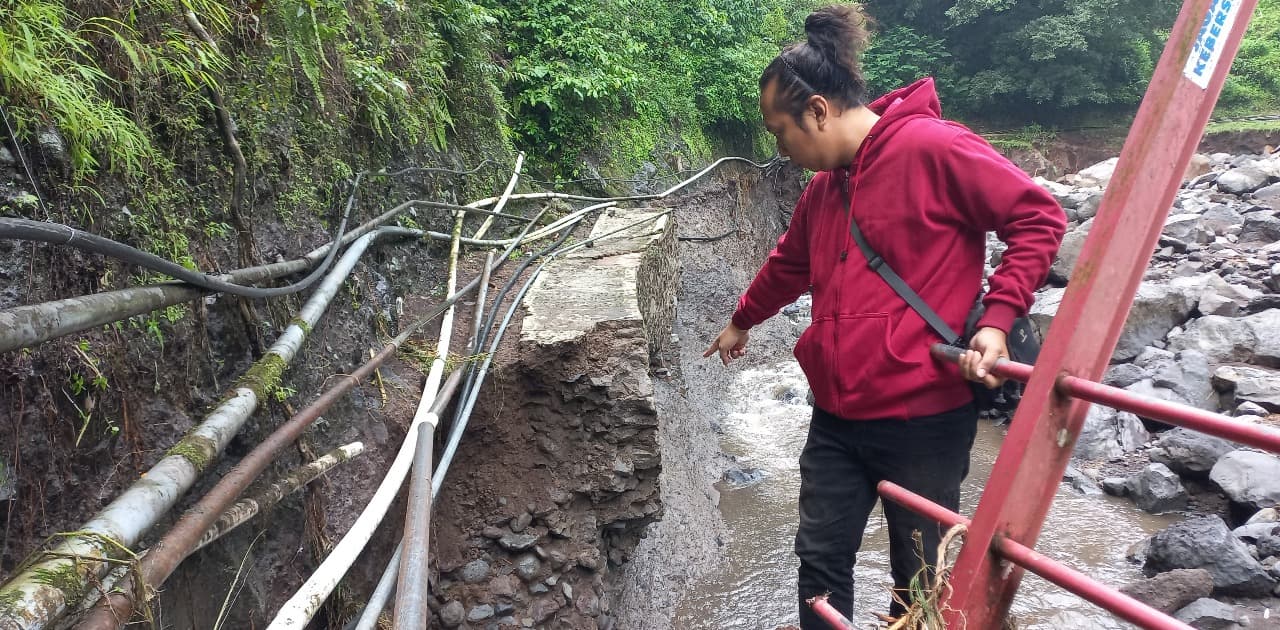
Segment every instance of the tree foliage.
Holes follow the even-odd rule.
[[[576,172],[579,156],[597,141],[597,134],[625,128],[626,143],[648,145],[619,147],[633,152],[631,161],[652,159],[660,128],[673,129],[686,135],[686,144],[706,144],[703,130],[714,127],[749,136],[760,133],[756,83],[761,71],[783,43],[795,39],[813,2],[804,0],[527,0],[519,2],[486,1],[486,8],[496,17],[509,79],[506,88],[517,142],[563,172]]]
[[[950,105],[974,114],[1041,113],[1100,106],[1131,105],[1140,98],[1163,40],[1163,33],[1172,23],[1178,4],[1172,0],[957,0],[949,2],[870,0],[867,5],[882,26],[882,34],[867,56],[879,63],[873,66],[883,77],[886,67],[896,69],[898,80],[915,71],[936,73]]]

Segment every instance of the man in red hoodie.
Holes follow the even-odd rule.
[[[980,138],[961,125],[943,120],[932,80],[925,78],[866,104],[866,88],[856,58],[868,38],[860,7],[843,5],[818,10],[806,19],[807,42],[784,49],[761,76],[761,108],[766,128],[776,137],[779,153],[816,174],[800,198],[788,228],[738,304],[731,320],[703,356],[718,354],[725,365],[744,354],[750,328],[772,316],[807,290],[813,294],[812,321],[794,350],[813,392],[814,412],[801,460],[800,520],[794,548],[800,559],[799,586],[801,628],[807,630],[826,627],[811,611],[805,600],[828,592],[834,608],[851,616],[855,557],[881,480],[890,480],[956,511],[961,480],[967,475],[977,418],[967,378],[993,387],[1000,383],[988,370],[1007,353],[1005,336],[1015,318],[1025,315],[1054,258],[1065,228],[1065,215],[1054,199]],[[982,300],[986,309],[959,367],[932,360],[928,347],[941,339],[874,269],[850,235],[851,214],[873,250],[954,330],[961,330],[982,286],[987,231],[994,231],[1008,246]],[[926,563],[919,557],[911,532],[921,531],[928,566],[932,565],[941,533],[938,524],[887,501],[883,506],[890,537],[891,570],[898,596],[907,601],[906,587]],[[890,615],[906,610],[896,597]]]

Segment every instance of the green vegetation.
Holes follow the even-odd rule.
[[[218,448],[216,442],[206,437],[188,433],[181,441],[166,452],[166,456],[176,456],[184,458],[193,466],[197,473],[202,472],[218,454]]]
[[[485,0],[486,6],[499,21],[509,75],[504,89],[512,108],[512,126],[518,145],[558,174],[569,176],[581,174],[583,154],[594,154],[619,175],[631,176],[645,161],[673,168],[709,159],[719,143],[753,147],[763,130],[758,121],[756,82],[761,71],[783,43],[797,39],[804,16],[816,3],[804,0],[730,0],[712,1],[642,0],[626,3],[615,0],[531,0],[520,4]]]
[[[1280,0],[1260,0],[1224,87],[1217,113],[1221,115],[1246,115],[1280,111]]]
[[[274,352],[269,352],[256,362],[237,380],[232,389],[246,388],[253,392],[259,405],[270,397],[279,386],[283,372],[288,366],[284,358]]]

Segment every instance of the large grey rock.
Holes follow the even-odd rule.
[[[1176,524],[1154,535],[1148,548],[1143,568],[1143,573],[1149,577],[1168,570],[1203,568],[1213,576],[1214,594],[1263,597],[1270,595],[1276,581],[1249,552],[1244,543],[1234,536],[1219,516],[1198,516]]]
[[[1280,240],[1280,218],[1268,213],[1250,213],[1244,220],[1242,229],[1239,236],[1239,243],[1267,244]]]
[[[1246,521],[1246,525],[1270,523],[1275,523],[1280,522],[1280,511],[1275,508],[1266,508],[1256,512]]]
[[[1234,606],[1210,598],[1202,598],[1177,611],[1174,615],[1175,618],[1199,630],[1235,630],[1242,627],[1238,622]]]
[[[1232,533],[1238,538],[1248,543],[1256,543],[1258,540],[1270,537],[1280,536],[1280,524],[1274,523],[1254,523],[1243,525],[1234,529]]]
[[[1202,224],[1200,214],[1181,213],[1168,216],[1161,234],[1180,240],[1185,243],[1207,243],[1212,242],[1215,235],[1212,229]]]
[[[1113,157],[1080,170],[1071,177],[1072,183],[1079,187],[1094,187],[1105,188],[1114,174],[1118,161],[1118,157]]]
[[[1190,401],[1179,392],[1169,388],[1156,386],[1151,378],[1133,384],[1124,388],[1128,392],[1145,397],[1152,398],[1185,405],[1189,405]],[[1153,421],[1160,424],[1164,424],[1159,419],[1143,417],[1144,420]]]
[[[1070,485],[1077,491],[1086,496],[1100,496],[1105,493],[1095,480],[1074,466],[1068,466],[1064,472],[1063,476],[1063,480]]]
[[[1042,338],[1046,338],[1051,324],[1061,303],[1066,289],[1054,287],[1043,289],[1036,294],[1034,302],[1028,312],[1028,317],[1038,330]]]
[[[1154,463],[1149,465],[1133,479],[1130,485],[1130,496],[1139,508],[1150,513],[1160,513],[1184,509],[1187,505],[1189,497],[1178,476],[1164,464]]]
[[[38,132],[37,139],[41,156],[51,165],[67,169],[71,164],[70,155],[67,148],[67,143],[56,129],[49,128]]]
[[[1073,458],[1088,461],[1100,461],[1118,458],[1140,447],[1149,439],[1149,434],[1138,417],[1133,414],[1094,404],[1089,410],[1073,451]]]
[[[1197,308],[1201,315],[1219,315],[1231,317],[1235,316],[1262,293],[1244,285],[1228,283],[1216,274],[1207,274]]]
[[[1113,354],[1113,362],[1123,362],[1132,359],[1154,342],[1164,339],[1171,330],[1185,322],[1197,305],[1208,274],[1189,278],[1175,278],[1167,282],[1146,281],[1140,285]],[[1029,312],[1029,316],[1043,334],[1047,332],[1061,302],[1065,289],[1055,288],[1041,292]]]
[[[494,615],[494,609],[492,605],[488,604],[482,604],[472,608],[467,615],[467,620],[473,622],[477,622],[492,618]]]
[[[1135,357],[1154,341],[1161,340],[1175,327],[1185,322],[1196,305],[1205,280],[1202,276],[1193,278],[1176,278],[1167,283],[1144,282],[1140,285],[1113,355],[1114,361],[1124,361]]]
[[[1204,354],[1211,363],[1247,363],[1280,368],[1280,309],[1269,309],[1259,313],[1239,318],[1230,318],[1212,315],[1199,318],[1188,323],[1180,334],[1170,336],[1168,348],[1175,351],[1194,349]]]
[[[1104,374],[1103,383],[1109,386],[1123,388],[1143,380],[1152,378],[1150,371],[1143,367],[1130,363],[1117,363],[1109,366]]]
[[[1102,192],[1097,191],[1086,194],[1076,209],[1076,214],[1079,221],[1087,221],[1092,219],[1096,216],[1102,200],[1104,196]]]
[[[1269,207],[1273,210],[1280,210],[1280,183],[1276,183],[1264,187],[1254,192],[1254,198],[1255,202]]]
[[[1208,359],[1200,351],[1188,349],[1175,353],[1156,348],[1145,348],[1133,362],[1151,372],[1151,379],[1154,386],[1171,390],[1178,393],[1180,397],[1194,406],[1211,411],[1218,411],[1219,397],[1213,386],[1212,373]]]
[[[1280,505],[1280,457],[1270,454],[1244,450],[1237,450],[1222,456],[1210,472],[1210,478],[1233,502],[1261,509]]]
[[[505,549],[509,551],[522,551],[530,549],[537,543],[539,537],[531,534],[513,534],[505,535],[498,539],[498,544]]]
[[[1051,266],[1050,273],[1050,278],[1058,282],[1065,282],[1069,279],[1082,250],[1084,243],[1093,224],[1093,219],[1088,219],[1076,227],[1066,232],[1061,242],[1057,256]]]
[[[1215,370],[1212,382],[1219,391],[1232,396],[1232,408],[1244,402],[1254,403],[1269,412],[1280,412],[1280,371],[1244,365],[1222,365]]]
[[[463,566],[460,572],[459,576],[462,581],[469,584],[475,584],[487,580],[489,576],[490,567],[489,563],[482,559],[475,559]]]
[[[1212,204],[1201,216],[1201,224],[1219,236],[1223,236],[1230,230],[1243,224],[1244,218],[1241,214],[1225,204]]]
[[[1256,191],[1266,185],[1269,179],[1266,173],[1254,167],[1232,168],[1219,176],[1216,183],[1219,190],[1226,193],[1239,195]]]
[[[1153,577],[1139,580],[1121,588],[1121,592],[1167,614],[1171,614],[1200,598],[1210,597],[1213,587],[1213,578],[1206,569],[1177,569],[1158,574]]]
[[[1150,459],[1154,462],[1161,463],[1180,475],[1195,478],[1206,478],[1210,471],[1221,457],[1238,448],[1237,445],[1224,439],[1179,427],[1162,433],[1149,453]]]

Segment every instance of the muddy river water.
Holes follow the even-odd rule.
[[[800,485],[798,459],[805,440],[810,409],[803,401],[806,386],[798,365],[791,361],[764,369],[742,369],[727,399],[742,401],[738,410],[721,419],[722,446],[746,468],[760,469],[764,479],[749,486],[722,489],[720,507],[731,537],[725,541],[722,565],[691,588],[677,608],[673,627],[683,629],[769,630],[797,620],[794,590],[797,563],[791,549],[796,525],[796,499]],[[1139,568],[1124,559],[1126,547],[1171,523],[1171,519],[1142,513],[1128,501],[1107,497],[1085,497],[1064,484],[1060,488],[1036,549],[1116,587],[1140,576]],[[1105,612],[1028,573],[1012,609],[1019,629],[1069,630],[1130,628]],[[886,529],[878,507],[867,528],[867,536],[857,560],[854,621],[861,627],[871,627],[872,611],[887,611],[889,578]],[[980,425],[969,477],[964,484],[961,512],[973,513],[999,448],[1002,430],[983,420]]]

